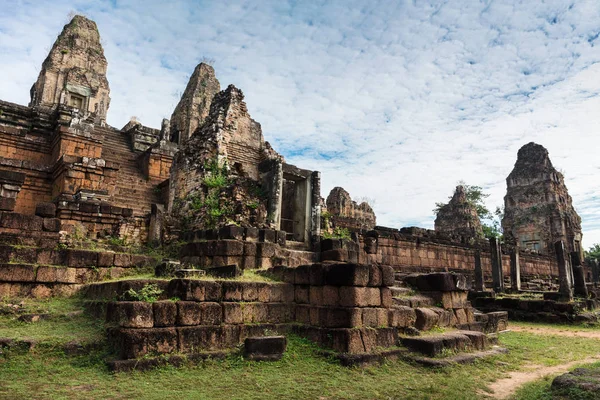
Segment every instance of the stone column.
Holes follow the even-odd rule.
[[[485,285],[484,276],[481,264],[481,255],[480,250],[476,250],[474,258],[475,264],[475,290],[478,292],[482,292],[486,290]]]
[[[493,288],[495,292],[504,292],[504,283],[502,265],[502,256],[500,243],[497,237],[489,239],[490,243],[491,259],[492,268]]]
[[[510,262],[511,284],[511,289],[514,291],[521,291],[520,269],[519,254],[518,248],[515,247],[510,250]]]
[[[580,253],[578,252],[571,252],[571,263],[573,271],[574,285],[574,295],[578,297],[586,298],[588,297],[588,293],[585,280],[585,276],[584,269],[581,262]]]
[[[563,301],[573,301],[573,294],[571,286],[569,267],[569,263],[566,257],[564,246],[564,243],[561,241],[557,241],[554,245],[557,260],[559,277],[559,293],[561,293]]]

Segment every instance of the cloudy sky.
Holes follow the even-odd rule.
[[[169,117],[197,62],[211,58],[222,87],[232,83],[244,91],[250,114],[261,123],[266,139],[294,165],[322,171],[324,197],[333,186],[344,186],[354,198],[370,198],[380,225],[433,227],[432,209],[437,201],[445,201],[459,180],[486,188],[490,209],[502,203],[506,188],[505,179],[512,169],[518,148],[532,140],[547,147],[554,165],[563,172],[575,207],[583,219],[584,247],[600,241],[600,4],[597,0],[495,1],[306,0],[128,1],[0,0],[0,99],[27,105],[29,90],[50,47],[73,10],[97,21],[108,61],[112,101],[107,122],[119,128],[135,115],[146,125],[159,127],[162,117]]]

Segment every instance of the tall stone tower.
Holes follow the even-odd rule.
[[[484,236],[480,220],[475,206],[468,202],[465,190],[463,186],[457,186],[454,194],[450,201],[439,209],[435,220],[434,225],[436,231],[459,235],[469,238],[483,238]]]
[[[48,56],[44,61],[38,78],[31,89],[31,96],[30,107],[56,109],[59,105],[63,105],[78,109],[85,118],[90,117],[97,123],[104,123],[110,102],[108,81],[106,77],[107,63],[100,41],[100,37],[96,23],[82,16],[77,15],[65,26],[55,42]]]
[[[504,199],[505,205],[505,213],[502,222],[505,237],[522,248],[527,248],[545,254],[553,254],[553,243],[559,240],[564,241],[566,250],[582,253],[581,242],[582,237],[581,226],[581,219],[576,212],[572,204],[572,199],[566,188],[563,175],[554,168],[549,158],[548,151],[542,146],[531,142],[522,147],[518,152],[518,156],[514,168],[507,178],[507,193]]]
[[[200,63],[195,69],[180,100],[173,113],[170,120],[170,124],[171,141],[182,144],[190,138],[197,128],[201,126],[208,117],[212,100],[215,95],[220,92],[220,84],[216,77],[213,67],[204,63]]]

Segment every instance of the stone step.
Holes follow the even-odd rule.
[[[138,157],[140,153],[134,151],[131,144],[129,135],[125,134],[119,130],[105,127],[103,128],[97,128],[99,132],[104,134],[104,148],[108,150],[102,156],[108,161],[118,163],[120,166],[117,176],[116,186],[114,191],[111,195],[111,201],[116,205],[126,206],[134,210],[134,215],[145,215],[150,211],[152,203],[159,203],[155,189],[157,182],[147,180],[142,172],[138,163]]]
[[[395,305],[406,306],[413,308],[426,307],[432,307],[435,303],[433,299],[429,297],[420,295],[415,295],[413,296],[398,298],[394,297],[393,302]]]
[[[457,331],[453,332],[438,335],[431,335],[416,337],[402,338],[402,344],[413,352],[417,352],[429,357],[434,357],[442,355],[448,351],[452,353],[459,352],[463,352],[471,350],[483,350],[489,346],[488,339],[484,333],[472,331]]]

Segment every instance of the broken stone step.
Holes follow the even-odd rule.
[[[407,361],[417,363],[426,367],[443,367],[452,366],[458,364],[469,364],[482,359],[508,353],[508,349],[499,346],[495,346],[488,350],[480,351],[476,351],[468,353],[462,353],[441,358],[434,358],[418,356],[413,353],[404,353],[402,358]]]
[[[202,277],[206,275],[206,271],[204,270],[192,269],[179,269],[174,271],[174,276],[178,278],[195,278]]]
[[[466,336],[470,339],[472,347],[477,350],[483,350],[489,347],[489,341],[487,336],[485,333],[478,331],[464,330],[456,331],[456,334],[461,334]]]
[[[483,350],[488,344],[486,335],[480,332],[462,331],[457,332],[447,333],[440,335],[435,335],[403,338],[401,343],[411,351],[420,353],[429,357],[434,357],[442,355],[445,351],[460,352],[464,352],[472,349]]]

